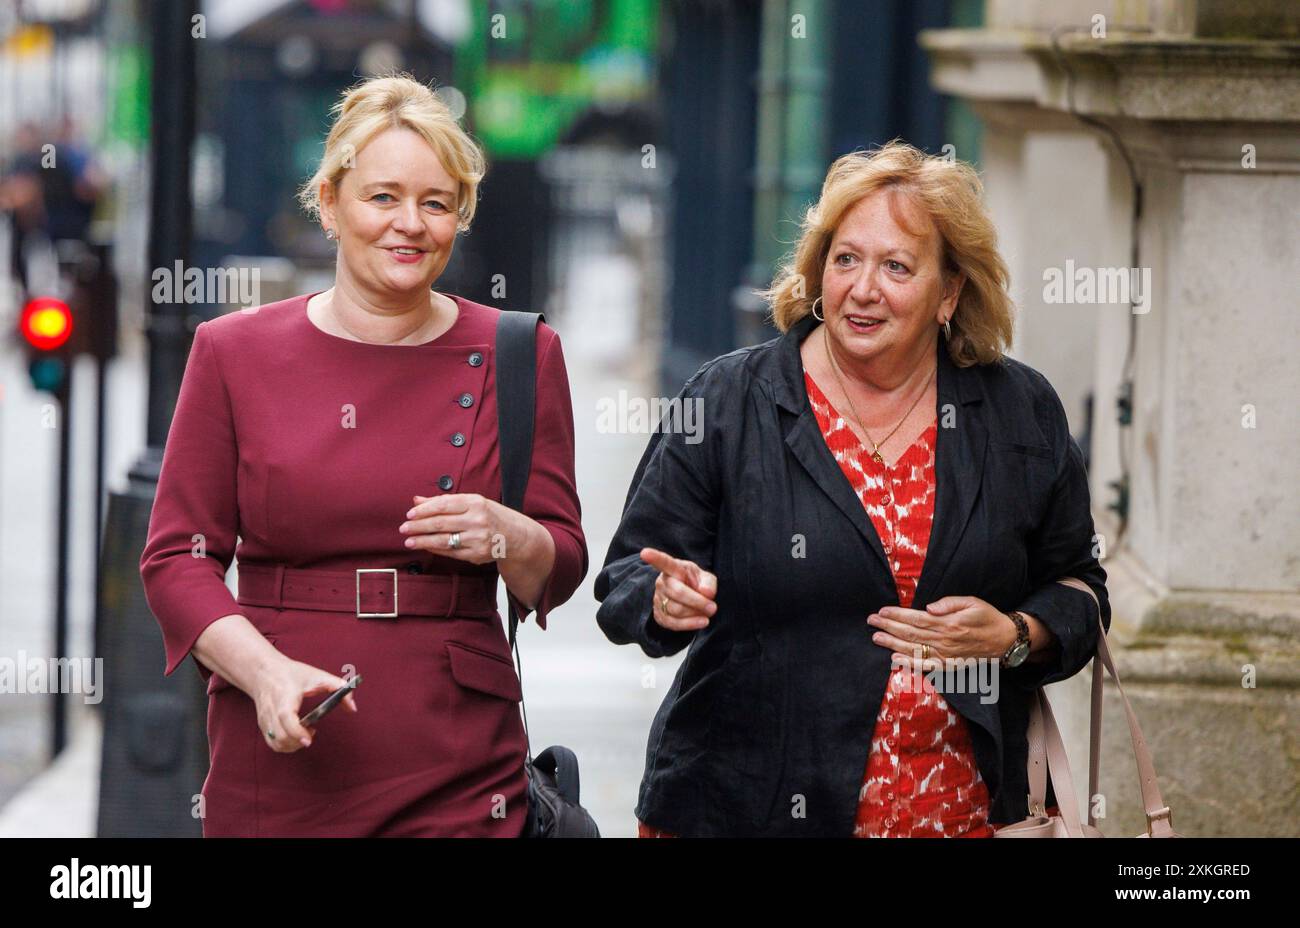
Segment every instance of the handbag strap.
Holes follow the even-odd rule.
[[[1140,787],[1149,836],[1156,837],[1173,836],[1170,810],[1161,795],[1151,754],[1134,711],[1121,683],[1111,655],[1105,630],[1100,621],[1100,605],[1094,591],[1081,580],[1071,577],[1057,582],[1088,593],[1098,607],[1098,639],[1091,691],[1088,814],[1088,825],[1096,826],[1091,803],[1099,784],[1100,741],[1103,668],[1113,678],[1124,705],[1140,779]],[[1042,809],[1045,798],[1045,772],[1050,774],[1054,791],[1068,830],[1072,819],[1076,826],[1079,822],[1068,761],[1062,740],[1045,693],[1039,688],[1031,705],[1028,771],[1031,809]]]
[[[1045,773],[1043,759],[1045,753],[1052,780],[1053,788],[1057,794],[1057,805],[1068,837],[1084,837],[1076,803],[1072,801],[1061,801],[1060,796],[1074,797],[1073,781],[1063,741],[1046,695],[1041,687],[1034,691],[1028,735],[1033,766],[1030,780],[1037,779],[1036,785],[1031,782],[1030,815],[1045,815]]]
[[[533,448],[536,394],[536,334],[538,324],[544,320],[543,314],[502,310],[498,318],[495,347],[495,387],[498,416],[498,443],[503,505],[522,513],[525,493],[530,473]],[[508,641],[514,654],[521,685],[521,704],[530,766],[532,759],[525,704],[522,695],[522,667],[517,642],[518,614],[513,602],[507,596]]]

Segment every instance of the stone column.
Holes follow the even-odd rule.
[[[925,33],[936,88],[966,98],[984,120],[988,195],[1022,284],[1016,289],[1023,310],[1018,355],[1051,378],[1076,423],[1070,399],[1094,391],[1091,475],[1098,530],[1104,535],[1118,667],[1153,754],[1176,830],[1188,835],[1297,835],[1300,829],[1300,498],[1293,486],[1300,457],[1300,370],[1294,359],[1300,338],[1300,7],[1282,0],[1235,4],[1214,0],[1156,0],[1148,4],[1006,0],[988,3],[988,28]],[[1042,295],[1042,272],[1071,258],[1076,268],[1117,270],[1130,266],[1132,193],[1130,159],[1143,189],[1137,235],[1139,266],[1150,271],[1149,304],[1135,314],[1124,304],[1047,304]],[[1108,684],[1102,764],[1103,831],[1114,837],[1146,831],[1122,706]],[[1081,802],[1087,778],[1087,673],[1051,689],[1067,735]],[[1127,488],[1127,519],[1104,507],[1117,499],[1113,481]],[[1119,423],[1116,400],[1131,389],[1131,422]]]

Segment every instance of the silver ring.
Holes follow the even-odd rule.
[[[269,739],[274,740],[275,736],[274,731],[272,730],[267,732],[267,736]]]
[[[460,532],[454,532],[450,534],[449,547],[452,549],[456,549],[460,547]]]

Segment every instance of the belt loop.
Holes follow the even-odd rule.
[[[450,618],[456,614],[458,606],[458,602],[460,579],[460,573],[454,572],[451,577],[452,587],[448,610],[444,617]]]
[[[271,594],[276,608],[283,608],[283,584],[285,568],[282,563],[275,564]]]

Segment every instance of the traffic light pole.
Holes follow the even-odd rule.
[[[55,426],[59,436],[58,490],[56,496],[56,516],[54,654],[61,662],[68,654],[68,594],[70,533],[72,369],[77,347],[76,337],[84,327],[74,324],[74,314],[68,303],[57,295],[33,296],[25,301],[19,323],[20,342],[25,345],[33,388],[48,393],[54,403]],[[64,678],[61,672],[51,688],[51,758],[57,757],[67,744],[67,715],[63,687]]]
[[[95,434],[94,517],[92,538],[95,557],[95,590],[101,590],[101,501],[103,486],[107,360],[117,352],[117,283],[111,265],[111,248],[105,244],[91,244],[77,240],[59,241],[60,295],[32,296],[25,302],[19,325],[20,343],[25,344],[33,387],[48,394],[54,402],[59,451],[55,522],[56,536],[54,591],[54,654],[61,660],[69,655],[69,574],[71,530],[73,370],[76,358],[89,353],[98,360]],[[68,713],[60,675],[59,685],[52,687],[51,722],[51,757],[58,757],[68,742]],[[100,597],[96,594],[94,655],[100,654]]]
[[[72,372],[70,366],[57,393],[60,441],[59,452],[59,487],[57,509],[56,593],[54,654],[60,657],[68,655],[68,573],[70,536],[71,450],[71,391]],[[59,685],[51,687],[54,698],[52,717],[52,757],[56,757],[63,751],[67,741],[67,702]]]
[[[96,360],[95,437],[93,527],[93,539],[95,568],[94,590],[100,590],[103,579],[103,561],[102,557],[105,471],[106,467],[107,385],[109,360],[117,355],[119,322],[118,317],[119,287],[113,265],[113,249],[109,243],[98,241],[83,245],[75,277],[74,298],[81,309],[82,347]],[[93,633],[93,654],[102,655],[101,625],[102,621],[102,601],[96,594]]]
[[[94,588],[95,592],[92,637],[92,654],[101,655],[102,600],[98,592],[103,586],[103,565],[102,552],[104,517],[104,493],[106,462],[107,384],[108,358],[101,355],[96,358],[95,470],[94,489]]]

